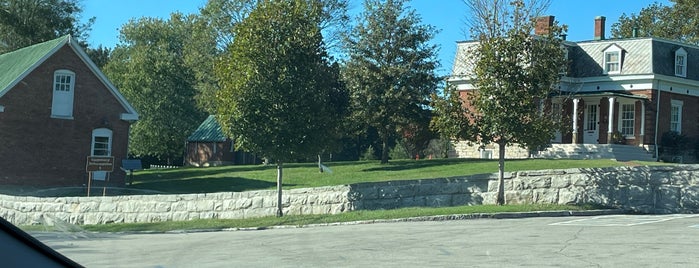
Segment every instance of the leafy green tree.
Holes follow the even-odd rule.
[[[106,74],[141,114],[139,121],[132,125],[129,148],[131,154],[142,156],[152,156],[168,163],[183,156],[184,148],[184,141],[205,117],[205,113],[196,106],[197,88],[201,86],[211,86],[212,81],[206,80],[205,73],[213,73],[213,58],[215,54],[215,42],[213,37],[205,38],[205,24],[199,23],[194,15],[186,16],[174,12],[168,20],[153,18],[142,18],[130,21],[121,28],[120,43],[113,51],[109,62],[103,70]]]
[[[333,133],[339,126],[334,99],[338,89],[338,70],[329,63],[321,32],[322,5],[319,1],[305,0],[284,0],[280,1],[261,1],[245,20],[236,25],[233,41],[222,58],[216,65],[216,75],[220,82],[221,88],[217,95],[218,118],[225,132],[235,139],[237,148],[252,152],[272,160],[277,164],[278,216],[282,216],[282,171],[284,162],[315,156],[326,148],[334,137]]]
[[[247,18],[252,11],[263,1],[257,0],[208,0],[205,6],[200,9],[200,14],[197,18],[207,25],[205,32],[206,35],[214,34],[217,46],[217,50],[215,54],[220,54],[225,52],[235,39],[235,27]],[[319,0],[318,3],[322,9],[320,26],[324,37],[325,44],[333,50],[333,44],[337,43],[338,37],[346,27],[348,22],[347,11],[348,7],[347,0]],[[210,80],[202,86],[197,87],[198,93],[196,98],[198,106],[203,109],[212,114],[217,113],[216,104],[216,94],[218,87],[207,86],[217,84],[215,76],[208,72],[199,72],[197,76],[199,80]],[[208,68],[196,68],[196,70],[208,70]]]
[[[54,39],[63,35],[70,34],[82,42],[83,46],[87,47],[83,41],[87,39],[90,28],[96,18],[91,18],[84,24],[80,23],[80,15],[82,11],[79,0],[35,0],[31,1],[23,0],[0,0],[0,54],[38,43]]]
[[[469,102],[473,109],[473,120],[477,136],[477,141],[482,144],[496,143],[499,149],[499,184],[497,198],[497,204],[504,204],[504,189],[505,149],[507,145],[517,145],[527,148],[534,148],[549,143],[558,127],[555,118],[549,113],[540,112],[540,102],[554,92],[554,87],[560,80],[560,73],[566,67],[562,41],[559,37],[564,29],[554,24],[549,30],[549,34],[540,36],[532,35],[535,24],[535,19],[546,6],[548,2],[516,0],[506,3],[495,0],[467,0],[467,4],[471,9],[473,14],[484,14],[471,20],[471,29],[478,42],[471,51],[473,60],[473,82],[475,89],[469,92]]]
[[[408,126],[421,116],[429,103],[429,97],[435,90],[440,80],[434,70],[439,66],[436,58],[437,46],[427,43],[433,38],[437,31],[434,27],[421,24],[420,16],[406,6],[407,0],[365,0],[364,11],[358,18],[359,23],[346,39],[346,46],[349,58],[344,69],[344,76],[351,94],[351,108],[355,122],[360,122],[376,129],[381,141],[381,163],[388,163],[390,145],[394,142],[404,128]]]
[[[101,69],[107,64],[110,58],[111,53],[111,49],[110,48],[100,45],[96,48],[87,48],[85,51],[86,53],[95,64]]]
[[[467,109],[463,99],[456,88],[452,85],[448,84],[441,96],[433,92],[432,97],[433,116],[430,122],[430,128],[439,134],[440,139],[446,143],[443,149],[448,151],[451,142],[461,140],[474,140],[471,123],[469,117],[470,111]],[[448,156],[448,152],[442,152],[444,157]]]
[[[249,15],[257,6],[262,1],[258,0],[208,0],[205,6],[199,10],[203,19],[207,21],[211,28],[215,30],[217,37],[217,41],[220,50],[224,50],[233,42],[235,34],[234,26],[246,19]],[[322,6],[321,25],[326,45],[332,47],[340,38],[342,32],[346,27],[349,21],[347,14],[348,8],[348,0],[319,0]]]
[[[637,14],[628,15],[625,13],[621,15],[618,22],[613,24],[611,30],[612,36],[616,38],[625,38],[632,37],[636,30],[636,36],[641,37],[657,37],[680,41],[699,45],[699,0],[671,0],[672,5],[668,6],[655,2],[644,8]]]

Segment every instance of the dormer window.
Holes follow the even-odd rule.
[[[622,64],[622,50],[619,46],[615,45],[611,45],[606,49],[604,51],[604,74],[617,74],[621,72]]]
[[[687,67],[687,51],[682,48],[681,48],[675,51],[675,76],[684,77],[686,77]]]

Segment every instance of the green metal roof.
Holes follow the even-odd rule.
[[[128,121],[134,121],[138,120],[139,116],[137,112],[118,90],[90,59],[83,49],[79,45],[69,34],[55,39],[16,50],[15,51],[0,55],[0,98],[4,95],[29,74],[37,67],[54,54],[64,45],[68,45],[89,68],[96,77],[100,80],[123,107],[126,112],[121,114],[120,119]],[[0,113],[3,107],[0,105]]]
[[[220,125],[216,119],[215,115],[209,115],[207,119],[203,122],[200,125],[188,138],[187,141],[198,142],[223,142],[227,140],[226,136],[224,134]]]
[[[62,37],[20,49],[15,51],[0,55],[0,96],[1,96],[23,78],[22,76],[28,74],[26,72],[42,62],[44,58],[49,56],[56,50],[69,41],[70,37],[71,36],[67,35]]]

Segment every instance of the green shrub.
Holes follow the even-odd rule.
[[[378,158],[375,153],[375,151],[374,147],[370,145],[361,156],[360,159],[361,160],[377,160]]]
[[[689,151],[689,140],[686,136],[676,132],[672,131],[664,132],[661,138],[659,153],[662,153],[661,159],[666,162],[677,162],[681,160],[685,153]]]
[[[611,143],[616,144],[625,144],[626,142],[626,140],[624,136],[621,132],[617,131],[614,131],[612,134],[611,139]]]

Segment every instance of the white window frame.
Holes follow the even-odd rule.
[[[61,69],[54,72],[52,83],[52,99],[51,116],[52,118],[67,119],[73,119],[73,112],[75,88],[75,73],[68,70]],[[64,94],[68,92],[66,96],[69,98],[64,102],[58,100],[60,94]]]
[[[687,52],[683,48],[679,48],[679,49],[675,51],[675,62],[674,66],[675,72],[675,76],[684,77],[686,77],[687,73]]]
[[[620,46],[615,45],[611,45],[611,46],[604,50],[603,57],[603,68],[604,74],[617,74],[621,73],[623,60],[623,51]],[[610,61],[608,56],[613,54],[617,55],[617,61]],[[616,64],[617,67],[616,70],[611,71],[609,67],[612,64]]]
[[[112,136],[113,134],[112,130],[105,128],[97,128],[92,131],[92,138],[90,155],[93,156],[111,156],[112,150]],[[106,143],[107,147],[106,150],[106,154],[95,154],[97,148],[96,143],[97,143],[96,139],[98,138],[107,138],[107,142]]]
[[[629,138],[633,138],[635,134],[635,103],[634,102],[630,103],[619,103],[619,119],[618,130],[624,137]],[[624,109],[628,107],[632,107],[630,111]],[[630,132],[625,132],[626,129],[627,131],[630,127]],[[630,126],[624,124],[626,123],[630,123]]]
[[[681,134],[682,126],[682,115],[683,101],[677,100],[671,100],[671,104],[670,123],[670,130],[678,133]]]

